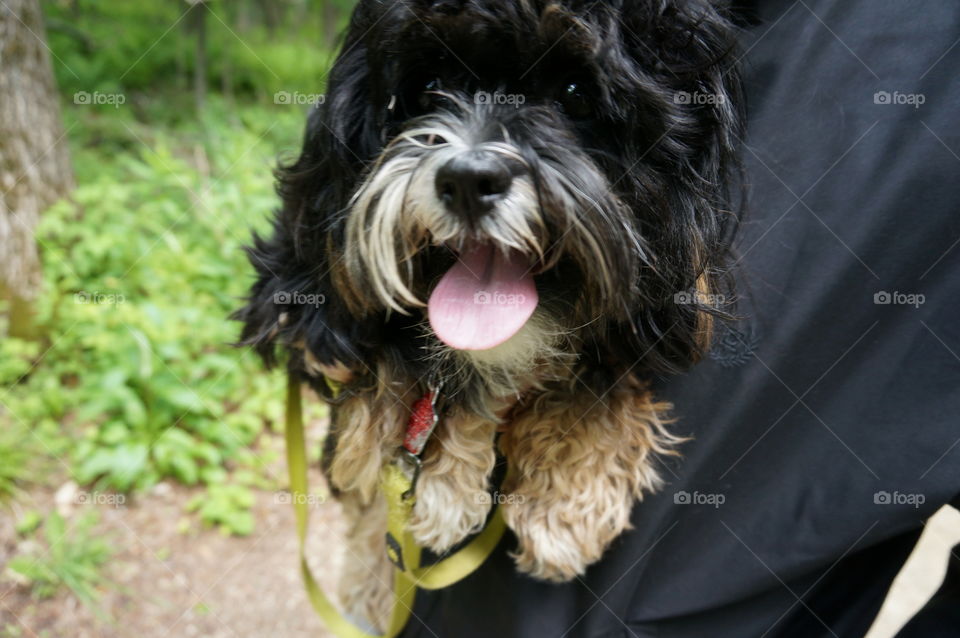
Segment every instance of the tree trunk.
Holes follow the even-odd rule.
[[[250,33],[253,23],[251,12],[251,4],[252,0],[239,0],[237,7],[237,31],[242,34]]]
[[[325,37],[325,44],[331,48],[335,46],[338,33],[339,7],[333,0],[327,0],[324,4],[323,13],[323,17]]]
[[[0,5],[0,298],[7,302],[9,313],[8,333],[12,336],[34,336],[37,331],[33,318],[33,307],[41,281],[41,269],[34,232],[41,212],[68,193],[73,188],[73,178],[60,118],[58,94],[55,85],[49,53],[44,41],[45,35],[39,0],[4,0]]]
[[[221,75],[221,91],[225,100],[229,103],[233,104],[234,95],[233,72],[230,55],[225,55],[222,60]]]
[[[190,0],[194,3],[191,12],[191,20],[196,39],[194,79],[194,89],[197,111],[202,112],[205,106],[207,89],[207,33],[206,24],[207,8],[205,0]]]
[[[275,34],[281,20],[280,12],[282,8],[275,0],[259,0],[260,7],[262,12],[264,23],[266,27],[271,40]]]

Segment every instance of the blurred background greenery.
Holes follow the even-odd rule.
[[[113,550],[96,534],[96,508],[66,526],[54,500],[36,498],[70,483],[74,494],[119,499],[144,494],[163,482],[194,486],[183,506],[187,526],[214,526],[227,534],[248,535],[256,530],[252,490],[282,489],[276,466],[280,448],[262,444],[281,429],[282,377],[265,373],[251,352],[231,347],[239,328],[226,318],[238,305],[253,277],[242,250],[253,229],[264,229],[275,204],[271,171],[278,158],[296,151],[311,97],[321,95],[338,32],[348,20],[350,0],[233,0],[132,2],[128,0],[44,0],[41,5],[75,188],[40,215],[35,231],[43,271],[27,331],[11,330],[0,307],[0,517],[9,519],[17,537],[4,539],[4,576],[41,598],[64,588],[92,602],[106,585],[101,573]],[[19,635],[13,621],[4,631]]]

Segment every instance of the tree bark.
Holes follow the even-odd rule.
[[[240,0],[237,6],[237,30],[241,33],[247,33],[251,30],[253,23],[251,15],[251,4],[252,0]]]
[[[325,37],[325,44],[331,48],[335,46],[338,33],[339,8],[337,4],[334,0],[325,0],[323,7],[323,17]]]
[[[269,36],[273,38],[281,21],[281,13],[282,7],[274,0],[259,0],[260,7],[262,12],[264,23],[266,25]]]
[[[74,185],[68,150],[60,119],[59,98],[54,81],[50,57],[46,44],[42,14],[38,0],[5,0],[0,5],[0,296],[7,302],[9,313],[8,331],[11,336],[34,336],[37,331],[33,318],[33,308],[41,281],[40,261],[34,232],[41,213],[52,204],[69,193]]]
[[[208,9],[205,0],[191,0],[193,5],[191,9],[191,19],[196,40],[195,57],[194,88],[196,106],[198,113],[203,111],[205,106],[207,90],[207,72],[208,68],[207,55],[207,39],[206,18]]]

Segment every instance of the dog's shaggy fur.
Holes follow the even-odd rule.
[[[660,485],[654,455],[671,453],[678,440],[665,430],[667,406],[654,402],[647,385],[652,375],[677,372],[697,361],[708,345],[717,298],[729,297],[725,267],[734,215],[728,200],[728,180],[741,121],[733,28],[714,4],[703,0],[360,0],[330,77],[326,101],[311,112],[301,156],[279,171],[281,207],[271,238],[257,238],[249,254],[259,276],[248,304],[237,314],[244,323],[243,338],[271,362],[278,343],[289,352],[289,370],[307,381],[334,406],[326,459],[329,478],[355,520],[352,541],[365,563],[383,538],[383,507],[376,495],[379,469],[397,455],[411,406],[432,376],[444,380],[441,420],[424,453],[411,529],[419,544],[442,553],[482,527],[491,508],[490,479],[499,451],[515,471],[501,492],[515,496],[503,505],[506,522],[518,538],[517,566],[534,577],[563,582],[582,573],[626,527],[634,501]],[[529,262],[540,303],[525,326],[505,343],[487,350],[456,350],[438,339],[427,320],[426,299],[461,251],[479,244]],[[509,169],[509,186],[481,216],[456,209],[437,180],[442,167],[471,152]],[[346,577],[345,604],[355,613],[382,625],[388,580],[379,578],[382,596],[358,584],[383,570],[382,564]],[[343,382],[343,391],[334,399],[322,376]]]

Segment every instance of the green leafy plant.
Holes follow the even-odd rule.
[[[172,2],[140,3],[121,0],[98,0],[85,3],[77,13],[66,2],[44,1],[50,45],[65,64],[55,66],[57,80],[63,92],[71,96],[77,91],[147,91],[155,89],[158,78],[164,78],[170,88],[189,88],[196,61],[192,52],[195,46],[195,32],[181,27],[165,33],[156,26],[188,23],[183,18],[185,4]],[[309,82],[322,77],[330,61],[330,53],[318,49],[317,34],[323,32],[323,11],[313,10],[289,15],[280,35],[271,31],[262,19],[239,25],[232,5],[240,3],[206,2],[211,17],[207,21],[207,77],[210,90],[228,89],[241,98],[270,98],[278,90],[315,92],[318,87]],[[340,8],[340,23],[333,30],[343,26],[352,2],[335,2]]]
[[[155,129],[148,145],[140,147],[136,156],[102,157],[99,144],[87,149],[81,138],[75,154],[79,159],[93,154],[99,173],[80,176],[72,201],[62,202],[47,212],[38,231],[43,246],[47,288],[40,304],[41,320],[46,323],[51,343],[33,369],[35,353],[24,342],[5,341],[5,380],[20,379],[5,400],[20,420],[44,424],[48,433],[67,423],[77,440],[65,447],[77,482],[123,491],[146,488],[167,476],[189,485],[208,483],[228,466],[258,461],[248,453],[266,424],[280,417],[281,379],[266,374],[251,354],[231,347],[238,327],[227,320],[250,280],[236,274],[250,272],[242,248],[251,228],[264,227],[274,200],[265,133],[274,126],[251,110],[249,128],[213,123],[204,136],[185,142],[186,134]],[[198,139],[218,150],[206,177],[191,162]],[[13,473],[21,466],[14,445],[2,472]],[[288,120],[288,132],[293,139],[298,123]]]
[[[308,12],[279,38],[253,21],[239,40],[216,19],[208,20],[210,96],[200,117],[186,88],[190,74],[192,37],[186,30],[157,31],[157,24],[174,24],[181,8],[175,3],[138,3],[100,0],[82,3],[44,2],[50,46],[61,63],[55,65],[77,185],[71,197],[43,213],[37,233],[44,269],[44,287],[36,309],[45,340],[0,339],[0,501],[35,480],[30,458],[57,458],[78,484],[123,492],[143,490],[166,478],[210,491],[195,509],[201,520],[234,533],[250,533],[250,489],[258,482],[237,477],[269,474],[271,454],[263,451],[261,437],[275,433],[282,421],[283,385],[279,374],[266,374],[250,352],[232,347],[239,327],[226,319],[246,293],[253,274],[242,249],[252,230],[266,231],[276,201],[271,170],[279,155],[296,150],[301,135],[306,105],[275,103],[274,91],[319,93],[330,58],[316,43],[323,12]],[[123,93],[125,102],[117,106],[75,102],[74,92]],[[232,4],[215,2],[211,8],[229,25]],[[229,74],[233,89],[228,96],[215,94]],[[347,0],[335,17],[345,21]]]
[[[226,534],[247,535],[253,531],[254,522],[251,510],[255,500],[253,494],[250,489],[244,486],[232,484],[211,485],[206,494],[195,496],[187,506],[188,510],[198,512],[201,519],[205,524],[216,527]]]
[[[0,503],[8,501],[17,496],[23,485],[33,478],[35,447],[29,439],[29,434],[25,432],[23,428],[17,424],[7,428],[0,428]]]
[[[43,517],[37,510],[28,510],[21,515],[18,519],[15,526],[15,530],[19,535],[24,536],[31,534],[38,529],[43,522]]]
[[[41,528],[44,541],[44,550],[35,555],[17,555],[8,562],[7,568],[18,575],[29,583],[35,596],[39,598],[50,598],[62,587],[68,588],[78,599],[87,604],[94,604],[98,597],[97,590],[105,581],[101,569],[111,556],[110,544],[94,529],[98,521],[97,516],[91,512],[80,518],[69,529],[64,518],[55,512],[49,515]]]

